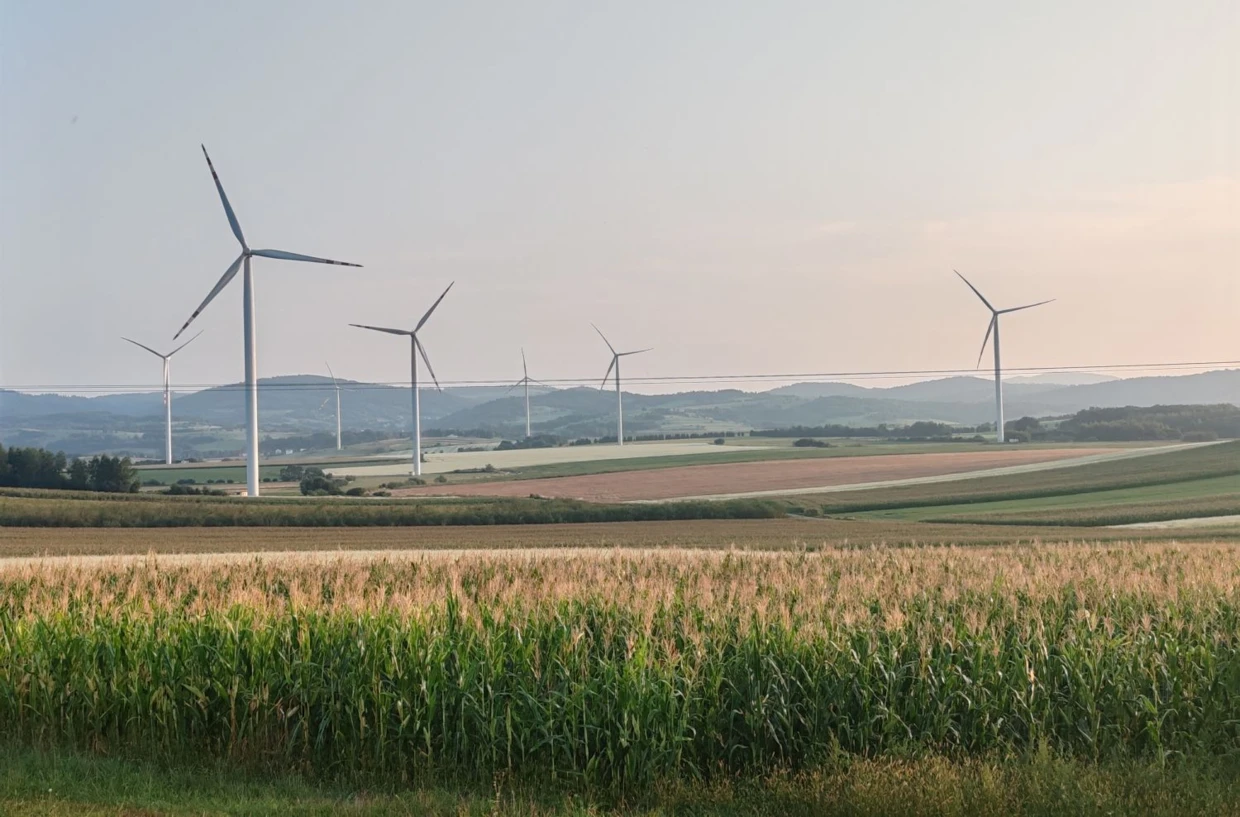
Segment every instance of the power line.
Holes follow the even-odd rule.
[[[900,378],[964,376],[989,376],[988,370],[956,368],[952,369],[928,369],[687,375],[650,376],[626,379],[626,385],[693,385],[759,383],[776,381],[827,382],[838,380],[870,380]],[[1088,372],[1167,372],[1240,366],[1240,360],[1216,361],[1160,362],[1028,367],[1012,367],[1005,370],[1006,375],[1020,374]],[[0,385],[0,389],[18,392],[61,392],[113,394],[162,392],[162,387],[149,384],[19,384]],[[321,391],[332,387],[325,379],[323,383],[261,383],[262,391]],[[216,390],[223,391],[243,391],[245,383],[179,383],[175,388],[180,391]],[[452,387],[511,387],[513,381],[492,379],[440,380],[442,385]],[[366,383],[354,382],[346,388],[350,391],[376,390],[409,387],[410,381],[379,381]],[[548,378],[540,382],[566,387],[598,385],[599,377]]]

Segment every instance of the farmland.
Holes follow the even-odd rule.
[[[444,553],[358,559],[320,557],[90,564],[15,561],[0,568],[0,730],[19,745],[159,761],[166,769],[220,763],[239,774],[301,776],[315,787],[395,786],[427,792],[549,786],[591,798],[665,804],[696,790],[730,803],[755,786],[758,800],[814,790],[822,803],[846,781],[878,783],[903,773],[926,779],[970,779],[979,796],[996,796],[976,775],[1027,786],[1047,769],[1098,783],[1112,812],[1143,813],[1116,781],[1154,774],[1167,756],[1186,772],[1179,801],[1224,807],[1218,793],[1236,784],[1235,772],[1217,764],[1240,748],[1240,547],[1233,543],[1161,544],[1116,543],[958,548],[826,548],[816,551]],[[37,777],[51,772],[21,752]]]
[[[455,495],[462,496],[526,496],[533,492],[543,496],[611,502],[699,497],[743,491],[774,492],[879,481],[949,475],[992,468],[1048,463],[1066,459],[1111,453],[1110,449],[1046,449],[975,450],[967,452],[938,452],[876,456],[816,457],[787,460],[695,465],[660,469],[652,473],[636,472],[601,473],[579,476],[468,485],[432,486],[404,489],[400,494],[410,496]]]

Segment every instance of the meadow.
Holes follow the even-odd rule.
[[[331,786],[453,787],[539,786],[638,803],[685,786],[721,791],[806,778],[826,787],[853,766],[986,768],[1018,780],[1038,757],[1103,777],[1109,768],[1209,769],[1199,794],[1234,786],[1240,754],[1240,545],[1204,542],[1189,545],[1120,543],[957,548],[829,548],[818,551],[407,553],[376,559],[263,559],[95,564],[17,561],[0,570],[0,731],[21,747],[198,766],[213,762],[266,777],[293,774]]]

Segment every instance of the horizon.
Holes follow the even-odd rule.
[[[993,373],[972,374],[962,371],[918,378],[890,377],[858,379],[813,379],[760,381],[761,388],[753,381],[676,382],[660,390],[651,390],[646,383],[637,383],[647,389],[623,387],[624,393],[641,396],[667,396],[686,393],[737,391],[750,394],[761,394],[794,386],[825,385],[841,385],[876,391],[881,391],[913,385],[961,379],[972,379],[993,385]],[[1120,381],[1162,377],[1179,377],[1240,371],[1240,366],[1185,371],[1153,370],[1127,375],[1118,375],[1093,371],[1027,371],[1003,372],[1004,384],[1033,385],[1014,381],[1065,376],[1090,376],[1104,379],[1090,383],[1063,383],[1046,380],[1040,385],[1063,388],[1072,388]],[[132,386],[116,390],[82,391],[63,391],[15,389],[0,385],[0,391],[31,396],[58,396],[90,399],[131,395],[159,395],[163,387],[152,384],[148,386]],[[583,380],[552,381],[531,386],[531,393],[575,389],[583,389],[615,393],[613,384],[601,389]],[[206,384],[179,387],[173,384],[172,395],[182,397],[214,390],[242,390],[244,382],[239,380],[228,383]],[[513,383],[495,381],[446,383],[442,390],[446,392],[456,389],[509,389]],[[269,386],[274,379],[317,378],[328,384],[332,378],[314,372],[295,373],[259,377],[259,384]],[[409,388],[409,383],[358,380],[338,375],[335,380],[368,387]],[[900,381],[877,385],[875,379]],[[433,387],[419,384],[424,391],[434,391]]]

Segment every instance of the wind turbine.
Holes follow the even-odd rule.
[[[422,475],[421,447],[420,400],[419,392],[417,360],[420,354],[438,390],[442,392],[423,346],[417,335],[432,314],[455,283],[452,282],[426,312],[413,330],[405,330],[365,325],[351,324],[351,326],[395,335],[409,336],[411,346],[411,375],[413,418],[413,474],[418,477]]]
[[[997,442],[1004,443],[1005,438],[1001,372],[999,321],[1000,315],[1031,308],[1051,302],[1056,299],[1050,299],[1035,303],[1007,309],[995,309],[976,287],[957,271],[953,270],[970,288],[992,313],[992,317],[980,351],[977,365],[979,366],[987,344],[993,331],[994,340],[993,344],[995,389]]]
[[[528,440],[531,436],[530,406],[529,397],[529,387],[530,383],[538,383],[541,385],[545,385],[529,377],[527,364],[523,349],[522,348],[521,353],[523,365],[523,378],[519,380],[508,389],[509,393],[514,388],[520,386],[524,386],[525,413],[526,417],[525,436]]]
[[[162,354],[147,346],[131,339],[122,337],[122,339],[143,349],[162,359],[163,365],[163,371],[164,389],[163,400],[165,408],[166,434],[166,464],[171,465],[173,461],[172,456],[172,438],[170,376],[170,358],[203,333],[199,332],[188,340],[167,354]]]
[[[329,364],[325,364],[327,367],[332,380],[335,394],[336,408],[336,448],[338,451],[342,450],[341,417],[340,387],[338,382],[335,378]],[[320,411],[331,398],[329,395],[320,406]]]
[[[612,354],[611,362],[600,386],[600,391],[606,386],[607,380],[614,367],[615,373],[615,382],[618,405],[617,438],[618,445],[622,446],[624,442],[623,425],[623,406],[620,373],[620,358],[651,351],[651,348],[622,352],[617,352],[596,325],[591,324],[607,345]]]
[[[235,276],[239,269],[243,267],[244,360],[245,378],[247,430],[247,494],[255,498],[260,492],[258,440],[258,415],[256,330],[254,314],[254,287],[251,272],[251,257],[259,257],[353,267],[362,265],[278,250],[266,249],[251,250],[244,237],[241,228],[207,152],[203,145],[203,151],[233,234],[240,244],[241,253],[174,337],[174,341]]]

